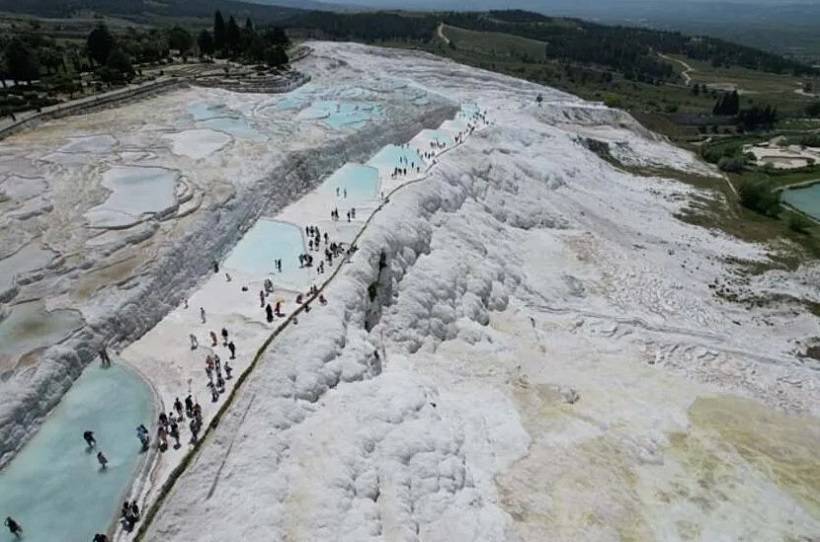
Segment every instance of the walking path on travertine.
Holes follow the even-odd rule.
[[[277,286],[277,275],[270,264],[272,273],[260,275],[228,267],[222,261],[218,268],[184,304],[173,311],[149,332],[122,351],[120,358],[140,373],[153,387],[158,401],[158,412],[172,412],[175,399],[182,401],[189,393],[202,408],[203,424],[200,441],[206,437],[206,429],[233,395],[234,386],[241,382],[239,375],[246,373],[271,336],[284,324],[297,324],[296,312],[305,304],[305,310],[322,310],[322,303],[307,303],[312,297],[309,289],[316,285],[320,292],[350,254],[334,259],[332,267],[325,260],[323,274],[316,271],[324,250],[332,243],[340,243],[348,250],[375,211],[389,202],[389,195],[407,185],[424,179],[430,169],[436,166],[436,157],[464,141],[473,131],[486,125],[486,117],[475,108],[462,110],[454,121],[445,121],[438,131],[452,138],[454,145],[440,144],[424,130],[403,147],[428,157],[424,163],[381,164],[376,198],[354,200],[320,186],[273,217],[259,217],[295,225],[304,233],[307,227],[318,227],[323,241],[319,250],[311,250],[303,244],[302,253],[314,256],[314,266],[301,269],[304,281],[298,289],[291,284]],[[182,445],[176,449],[172,438],[166,451],[157,452],[157,425],[152,425],[151,457],[134,487],[131,499],[138,500],[144,512],[160,494],[168,490],[165,485],[189,454],[196,453],[186,419],[180,423]],[[225,390],[215,402],[211,400],[205,368],[205,357],[213,354],[230,363],[234,378],[225,381]],[[266,298],[265,304],[281,303],[282,313],[269,323],[260,302],[260,291],[265,291],[264,280],[270,278],[275,288]],[[236,345],[236,360],[231,360],[221,334],[222,328],[229,331],[228,339]],[[119,526],[116,535],[124,540],[130,535]],[[338,209],[339,220],[330,220],[330,212]],[[395,175],[392,167],[402,167],[408,171]],[[190,334],[195,335],[198,346],[192,349]],[[212,347],[211,332],[217,335],[217,345]],[[347,212],[355,209],[355,218],[348,219]],[[205,310],[205,323],[201,317],[200,308]],[[323,240],[327,232],[328,244]],[[282,258],[295,257],[283,254]]]

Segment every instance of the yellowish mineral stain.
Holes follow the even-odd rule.
[[[716,433],[724,444],[731,446],[742,457],[785,491],[795,497],[814,518],[820,520],[820,420],[807,416],[789,415],[775,410],[755,401],[734,396],[698,397],[688,413],[694,428]],[[713,458],[703,463],[706,468],[704,483],[711,484],[719,474],[719,460]],[[685,439],[679,436],[673,443],[679,446]]]

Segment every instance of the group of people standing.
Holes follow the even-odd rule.
[[[140,519],[140,510],[137,504],[136,500],[129,501],[125,500],[122,505],[120,521],[125,531],[131,532],[136,524]],[[93,542],[97,542],[97,538],[95,538]]]
[[[417,165],[415,161],[411,161],[405,156],[399,156],[399,161],[398,165],[394,167],[390,177],[394,179],[398,176],[404,175],[405,177],[408,173],[408,168],[411,173],[415,171],[416,173],[420,173],[421,169],[421,164]],[[416,151],[417,155],[420,152]]]

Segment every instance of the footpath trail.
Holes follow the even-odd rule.
[[[660,57],[668,61],[679,64],[684,69],[681,73],[681,77],[683,78],[686,85],[689,86],[691,82],[691,78],[690,73],[694,71],[693,67],[684,61],[671,57],[661,53],[658,53]]]
[[[440,23],[438,27],[437,28],[437,33],[438,37],[444,41],[447,45],[450,45],[450,40],[445,35],[443,31],[444,23]]]

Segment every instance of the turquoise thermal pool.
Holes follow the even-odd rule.
[[[23,526],[25,542],[90,541],[96,532],[105,532],[117,514],[139,464],[141,446],[134,430],[140,423],[150,427],[153,416],[151,390],[131,372],[117,365],[104,370],[95,365],[86,369],[73,385],[36,434],[0,474],[0,517],[12,516]],[[87,450],[82,433],[87,430],[94,431],[98,450],[102,451],[109,461],[107,470],[101,472],[94,450]]]
[[[366,163],[372,166],[391,174],[394,168],[407,168],[409,173],[411,169],[419,168],[423,170],[425,166],[424,162],[415,149],[405,146],[399,146],[391,144],[384,147]]]
[[[339,199],[349,203],[358,203],[376,198],[379,186],[379,171],[374,167],[359,164],[347,163],[326,179],[321,186],[321,190],[335,195],[338,188]]]
[[[188,106],[188,111],[193,117],[195,121],[201,121],[219,117],[225,116],[229,113],[223,105],[215,105],[202,102],[198,102]]]
[[[786,189],[781,192],[781,200],[795,208],[820,221],[820,182],[816,183],[808,186]]]
[[[196,123],[200,126],[227,133],[240,138],[259,141],[267,139],[256,130],[243,118],[231,117],[216,117]]]
[[[334,129],[351,128],[357,128],[381,114],[381,110],[376,105],[352,102],[340,102],[332,100],[322,100],[313,103],[298,114],[297,118],[301,120],[321,120],[328,126]]]
[[[300,288],[308,282],[310,272],[299,267],[299,255],[306,253],[302,230],[298,227],[289,223],[264,218],[257,221],[254,225],[242,238],[228,256],[224,263],[224,268],[254,275],[259,279],[270,277],[275,286],[280,283],[292,288]],[[282,259],[282,272],[276,272],[274,259]]]
[[[455,142],[452,136],[445,132],[441,130],[429,130],[429,138],[436,143],[443,144],[448,147],[454,146]]]
[[[103,174],[102,185],[111,191],[106,201],[102,204],[89,210],[85,216],[93,227],[125,227],[139,222],[145,214],[162,212],[176,205],[176,185],[178,174],[171,170],[155,167],[113,166]]]

